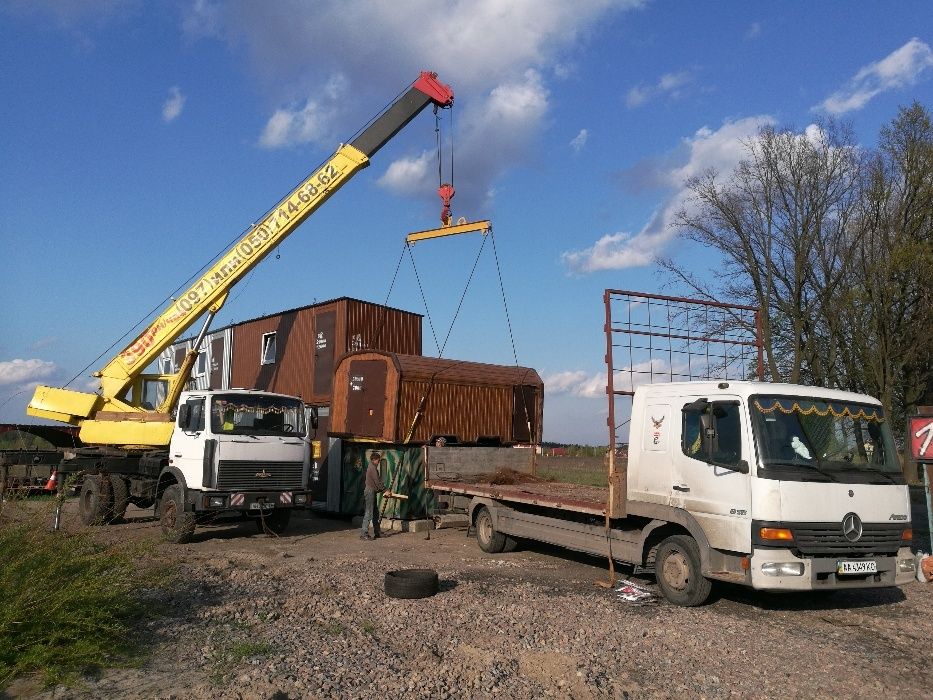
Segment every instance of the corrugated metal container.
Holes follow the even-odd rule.
[[[421,315],[359,300],[344,297],[243,322],[233,326],[230,387],[258,389],[300,396],[308,403],[322,405],[330,404],[335,359],[348,351],[363,348],[373,348],[416,354],[421,352]]]
[[[440,436],[462,444],[494,444],[537,443],[541,440],[543,405],[543,382],[535,369],[418,356],[381,351],[366,350],[349,353],[340,359],[335,372],[333,400],[331,406],[331,435],[371,439],[391,443],[426,443]]]

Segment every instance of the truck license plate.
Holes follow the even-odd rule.
[[[841,561],[837,562],[837,574],[856,574],[877,573],[877,563],[872,559],[867,561]]]
[[[264,503],[254,502],[249,505],[249,510],[270,510],[274,509],[275,505],[274,503]]]

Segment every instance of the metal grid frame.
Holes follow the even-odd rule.
[[[617,449],[617,432],[624,424],[616,425],[616,399],[631,396],[637,383],[646,383],[717,379],[730,380],[748,379],[754,362],[754,376],[761,381],[764,375],[760,311],[757,307],[607,288],[604,293],[607,379],[609,446],[612,463]],[[620,379],[627,379],[627,384],[620,386]],[[617,342],[618,337],[628,342]]]

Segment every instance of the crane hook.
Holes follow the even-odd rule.
[[[452,184],[444,183],[438,189],[438,194],[442,200],[443,206],[441,214],[441,221],[444,226],[450,226],[452,219],[452,213],[450,207],[450,203],[455,194],[455,190]]]

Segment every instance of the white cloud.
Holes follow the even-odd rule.
[[[566,394],[586,398],[604,398],[606,394],[606,376],[605,372],[593,374],[589,374],[581,370],[559,372],[547,375],[543,378],[546,394]]]
[[[286,0],[271,3],[237,0],[221,3],[207,0],[198,3],[186,14],[186,30],[192,37],[220,32],[235,51],[246,51],[254,77],[260,82],[272,106],[258,142],[268,147],[311,141],[330,151],[373,115],[373,105],[384,104],[425,69],[437,71],[440,80],[451,83],[457,98],[454,114],[458,181],[471,184],[458,192],[458,210],[485,205],[501,172],[537,156],[536,145],[549,111],[549,81],[574,78],[575,50],[611,18],[642,6],[645,0],[517,0],[507,3],[496,0],[408,0],[402,4],[372,0],[345,0],[341,3]],[[332,101],[320,76],[345,75],[348,89],[337,102]],[[416,162],[421,156],[408,152],[401,157]],[[384,186],[394,185],[393,177],[385,176]],[[428,189],[418,196],[434,198]]]
[[[537,71],[529,69],[521,76],[496,86],[484,96],[477,96],[464,111],[460,118],[457,135],[456,172],[458,181],[471,183],[469,189],[461,188],[458,192],[456,210],[468,213],[470,218],[479,215],[478,211],[486,207],[494,191],[493,182],[503,171],[528,157],[530,146],[540,131],[549,106],[549,93]],[[417,156],[407,156],[393,162],[379,181],[380,185],[398,194],[407,195],[433,191],[431,166],[435,152],[426,151]]]
[[[683,186],[688,179],[710,169],[729,172],[745,156],[745,144],[756,137],[760,127],[774,123],[769,116],[757,116],[726,123],[715,132],[705,127],[700,129],[690,138],[684,140],[683,147],[686,157],[673,164],[670,159],[662,159],[666,169],[646,175],[656,183],[666,185],[670,194],[642,229],[636,233],[618,232],[603,235],[592,245],[582,249],[564,252],[560,257],[571,273],[583,274],[604,270],[615,270],[651,265],[668,243],[677,233],[674,223],[677,212],[691,205],[690,192]]]
[[[55,363],[34,359],[15,359],[0,362],[0,385],[21,385],[40,380],[49,376],[55,372],[56,368]]]
[[[221,35],[222,29],[222,9],[220,5],[210,0],[194,0],[194,2],[184,6],[182,10],[183,15],[182,28],[185,34],[192,38],[205,37],[216,37]]]
[[[339,103],[347,89],[347,79],[339,74],[331,77],[322,90],[321,100],[308,99],[303,106],[279,109],[269,119],[259,140],[260,145],[269,148],[275,148],[292,145],[320,141],[330,135],[336,125],[334,123],[339,112]]]
[[[631,109],[639,106],[656,97],[665,96],[676,98],[682,94],[682,88],[693,82],[694,78],[693,72],[689,70],[685,70],[675,73],[667,73],[661,76],[654,85],[640,85],[632,87],[626,94],[626,105]]]
[[[912,38],[907,43],[879,61],[867,65],[860,69],[846,85],[835,92],[813,109],[821,109],[832,114],[840,114],[860,109],[876,96],[883,92],[915,84],[923,74],[933,68],[933,51],[930,46],[917,38]]]
[[[579,369],[548,374],[543,377],[546,394],[551,395],[569,395],[584,398],[606,399],[607,375],[605,371],[589,373]],[[629,368],[622,369],[616,364],[614,376],[614,389],[618,391],[634,391],[634,387],[646,384],[670,381],[671,371],[665,359],[655,358],[653,359],[635,363]],[[680,373],[686,372],[686,366],[675,366],[673,372]]]
[[[169,89],[169,96],[163,104],[162,111],[162,118],[166,123],[174,121],[181,113],[184,107],[186,97],[181,92],[179,87],[174,86]]]
[[[574,151],[578,153],[585,147],[588,139],[588,130],[584,128],[571,140],[569,144]]]
[[[745,39],[748,40],[754,39],[760,36],[762,29],[761,22],[753,22],[746,31],[745,35]]]
[[[420,156],[408,157],[399,159],[390,164],[383,176],[379,178],[378,184],[395,193],[412,195],[423,191],[430,186],[430,179],[434,174],[430,169],[437,154],[425,150]]]

